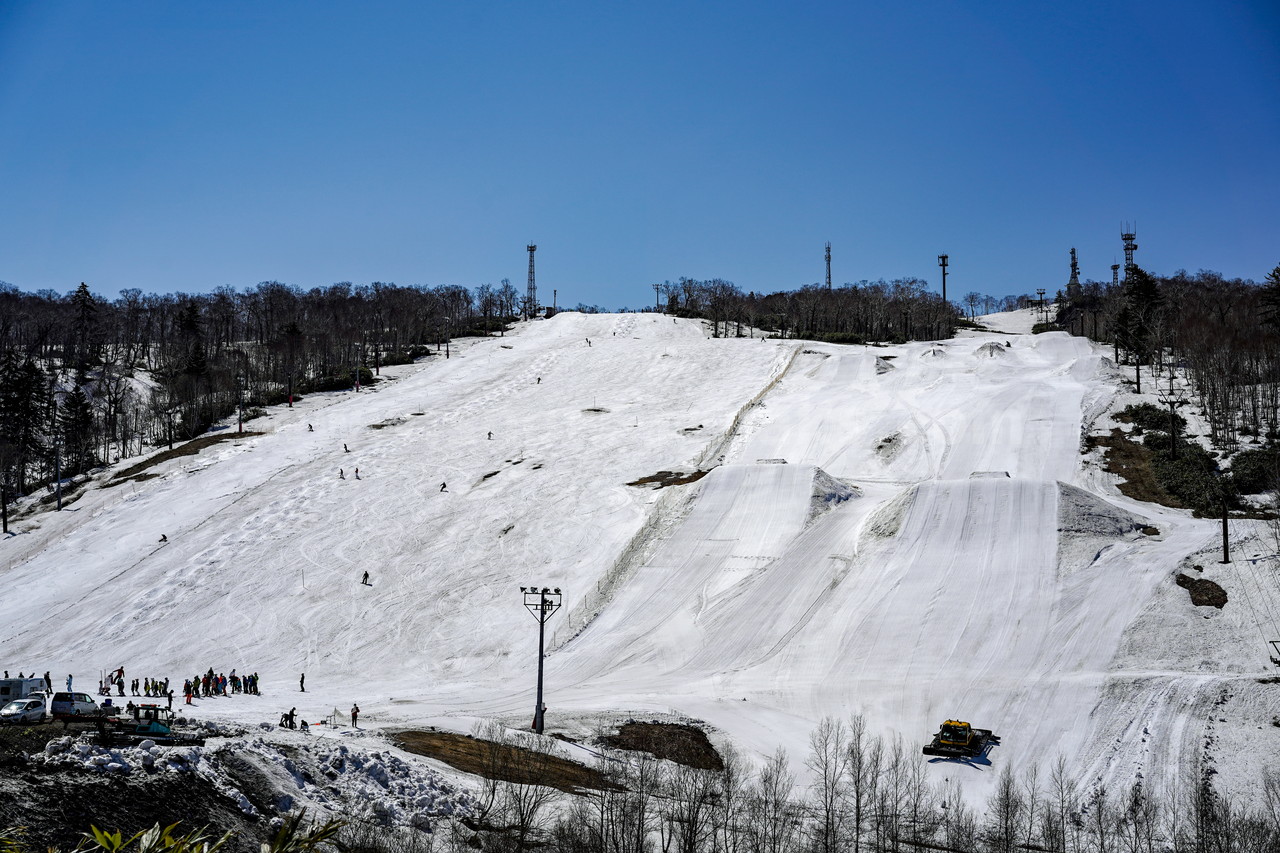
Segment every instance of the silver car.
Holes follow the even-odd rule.
[[[0,709],[0,724],[40,723],[47,718],[44,701],[41,699],[26,698],[28,699],[13,700]]]

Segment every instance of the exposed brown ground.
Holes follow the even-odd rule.
[[[1176,584],[1188,590],[1193,605],[1200,606],[1212,606],[1220,609],[1224,607],[1228,600],[1225,590],[1219,585],[1211,580],[1196,578],[1181,573],[1176,576]]]
[[[1117,485],[1121,493],[1136,500],[1155,503],[1174,508],[1187,508],[1184,504],[1164,490],[1157,481],[1151,463],[1153,455],[1149,449],[1133,441],[1119,428],[1114,428],[1109,436],[1089,436],[1085,443],[1090,447],[1100,446],[1105,448],[1106,471],[1119,475],[1124,479]]]
[[[631,721],[620,726],[617,734],[601,737],[598,741],[603,745],[617,749],[648,752],[656,757],[698,769],[720,771],[724,769],[722,759],[703,731],[693,725],[654,722],[646,723]]]
[[[630,486],[640,486],[653,485],[658,489],[673,486],[689,484],[697,481],[704,477],[709,471],[699,470],[689,473],[672,472],[663,470],[653,475],[642,477],[626,484]]]
[[[174,458],[195,455],[205,448],[224,441],[246,438],[262,435],[262,432],[246,431],[242,433],[224,432],[199,437],[157,454],[145,460],[116,473],[104,486],[115,486],[132,480],[139,482],[157,475],[143,475],[149,468]]]
[[[593,768],[550,755],[449,732],[407,730],[391,733],[391,740],[398,746],[410,752],[439,760],[465,773],[521,784],[536,784],[554,788],[570,793],[583,789],[617,789],[616,785],[606,780]]]

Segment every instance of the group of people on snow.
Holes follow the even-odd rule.
[[[186,704],[192,704],[192,698],[215,696],[225,696],[237,693],[259,695],[259,677],[256,672],[241,676],[233,669],[229,675],[214,672],[212,667],[202,676],[197,676],[184,682],[184,693]]]

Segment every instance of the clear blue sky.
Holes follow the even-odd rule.
[[[307,287],[343,280],[433,284],[525,283],[527,241],[537,242],[540,294],[557,287],[560,304],[644,305],[652,301],[651,282],[682,276],[727,278],[746,290],[769,291],[820,281],[824,241],[832,241],[834,281],[915,275],[937,282],[936,254],[950,253],[949,295],[1024,292],[1066,283],[1069,247],[1078,247],[1084,276],[1109,279],[1122,219],[1138,221],[1139,262],[1158,272],[1205,268],[1260,280],[1280,259],[1280,2],[1084,2],[580,3],[66,2],[0,2],[0,278],[24,289],[69,289],[82,280],[111,298],[122,288],[190,292],[273,279]]]

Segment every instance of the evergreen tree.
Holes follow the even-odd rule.
[[[1262,324],[1276,333],[1280,333],[1280,263],[1267,274],[1266,281],[1261,290],[1260,301],[1260,317]]]
[[[97,461],[94,452],[93,407],[82,385],[77,384],[64,398],[58,421],[59,432],[64,456],[64,474],[71,475],[82,473],[95,465]]]
[[[94,356],[94,334],[98,307],[95,299],[88,289],[83,281],[70,298],[74,308],[73,343],[74,350],[71,362],[77,370],[83,372]]]

